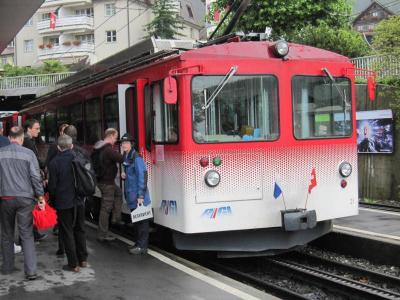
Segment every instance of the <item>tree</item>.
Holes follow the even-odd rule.
[[[67,72],[69,71],[68,67],[63,64],[62,62],[55,60],[49,60],[43,62],[43,66],[35,68],[29,67],[25,67],[13,66],[7,63],[4,67],[4,77],[24,76],[29,75],[45,74],[56,73],[60,73]]]
[[[178,29],[184,29],[178,12],[180,6],[174,5],[176,1],[168,0],[156,0],[153,7],[153,12],[155,17],[150,23],[145,26],[146,30],[150,36],[156,36],[160,38],[171,39],[178,35],[183,35],[179,33]]]
[[[400,16],[394,16],[382,21],[378,24],[375,30],[375,34],[373,40],[373,48],[382,54],[389,54],[400,58]]]
[[[296,37],[293,38],[293,41],[299,43],[309,45],[328,50],[350,57],[358,57],[368,55],[371,50],[360,34],[357,32],[347,28],[342,28],[334,29],[323,22],[318,26],[308,26],[301,30]]]
[[[307,26],[316,26],[320,25],[322,21],[332,28],[342,28],[348,25],[351,8],[348,0],[293,0],[289,1],[269,0],[253,0],[251,4],[237,25],[236,29],[245,31],[264,32],[267,27],[272,28],[272,38],[283,38],[290,40],[297,35],[300,30]],[[215,10],[224,11],[226,7],[232,3],[232,0],[217,0],[211,8],[210,14],[207,18],[211,19]]]

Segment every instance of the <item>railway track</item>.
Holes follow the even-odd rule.
[[[251,267],[242,268],[240,263],[235,267],[232,262],[227,265],[222,261],[213,264],[213,268],[223,273],[236,279],[257,287],[284,299],[315,299],[319,297],[314,295],[315,291],[300,292],[306,290],[310,287],[321,290],[329,295],[328,298],[333,299],[400,299],[400,280],[399,278],[324,258],[312,255],[301,253],[295,253],[278,257],[262,259],[262,262],[251,262],[255,266],[251,272]],[[278,278],[286,278],[306,287],[293,289],[294,284],[288,284],[284,287],[280,282],[286,281]],[[264,269],[265,274],[259,271],[260,268]],[[277,278],[275,282],[270,280],[270,278]]]

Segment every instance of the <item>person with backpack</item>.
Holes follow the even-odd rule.
[[[97,178],[98,186],[102,195],[99,219],[98,235],[97,236],[98,241],[103,242],[115,240],[113,236],[109,235],[109,219],[111,212],[112,214],[111,222],[117,224],[121,225],[125,224],[121,220],[122,194],[120,187],[116,185],[115,180],[118,170],[118,164],[123,162],[122,154],[112,149],[114,145],[117,141],[118,137],[118,131],[113,128],[108,128],[105,132],[103,140],[98,141],[95,145],[91,156],[94,169]]]
[[[123,156],[124,160],[123,166],[124,170],[122,177],[124,180],[124,189],[125,199],[130,210],[132,211],[136,209],[139,205],[143,205],[147,206],[151,204],[149,192],[147,186],[147,171],[145,163],[143,159],[136,151],[133,146],[135,142],[132,136],[125,134],[120,139],[122,151],[124,152]],[[147,219],[135,223],[136,239],[135,246],[129,249],[130,254],[143,254],[147,253],[149,234],[149,220]]]
[[[58,138],[58,147],[60,152],[57,155],[50,163],[49,168],[49,178],[48,189],[51,196],[55,199],[54,203],[57,213],[59,228],[59,234],[63,242],[67,258],[68,264],[62,267],[65,271],[79,272],[81,267],[87,267],[87,260],[88,254],[86,246],[85,227],[85,216],[84,197],[77,195],[73,170],[73,161],[75,156],[72,150],[73,148],[72,138],[65,134]]]

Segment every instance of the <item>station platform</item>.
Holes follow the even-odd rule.
[[[195,300],[212,299],[278,299],[263,292],[194,264],[190,265],[166,256],[159,252],[152,250],[146,255],[135,256],[128,253],[127,248],[132,242],[118,236],[116,241],[105,243],[99,243],[96,239],[96,229],[90,223],[87,227],[87,243],[89,255],[88,259],[89,268],[81,268],[80,273],[74,273],[62,270],[62,266],[67,263],[66,258],[58,258],[55,254],[57,247],[57,237],[51,234],[36,246],[38,261],[38,279],[34,281],[25,281],[23,269],[23,254],[16,254],[16,262],[15,266],[18,270],[10,275],[0,275],[0,299],[78,299],[82,300],[91,299],[116,299],[120,300],[137,299],[191,299]]]
[[[359,207],[359,215],[334,220],[334,224],[333,231],[362,236],[390,243],[400,245],[400,213],[395,212]]]

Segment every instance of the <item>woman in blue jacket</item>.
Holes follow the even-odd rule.
[[[136,209],[138,205],[148,206],[151,202],[147,186],[147,170],[143,159],[135,150],[133,146],[134,142],[133,137],[128,134],[124,134],[121,138],[121,147],[124,153],[123,157],[124,159],[123,165],[124,169],[122,176],[125,182],[124,189],[125,199],[130,210],[132,211]],[[135,246],[128,251],[132,254],[142,254],[147,253],[149,234],[149,220],[147,219],[135,223],[136,235],[137,240]]]

